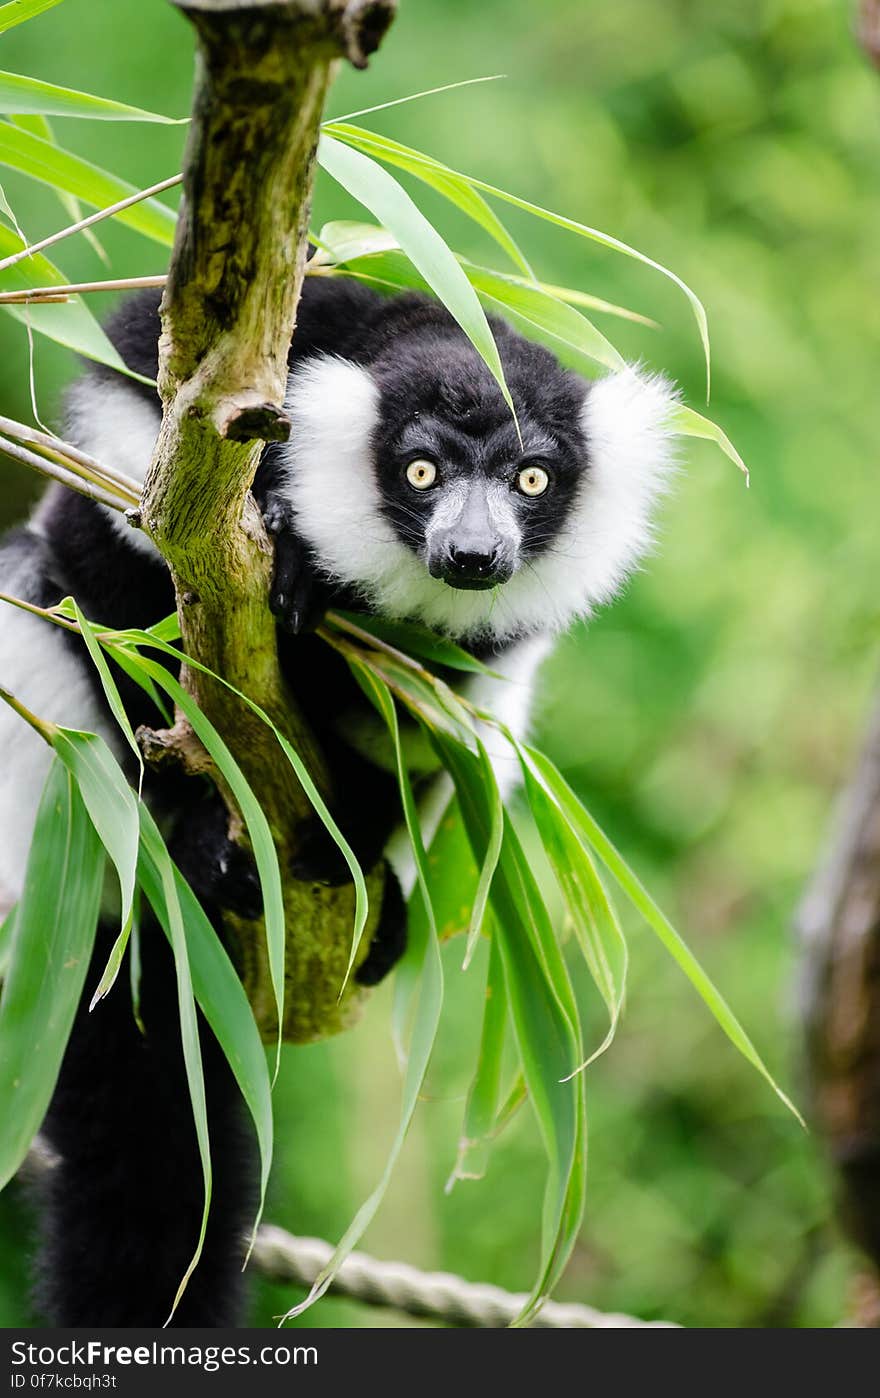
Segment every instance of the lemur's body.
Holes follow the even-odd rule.
[[[281,622],[281,665],[329,760],[338,797],[337,817],[365,866],[379,858],[400,816],[393,778],[362,755],[351,736],[371,711],[343,661],[309,630],[328,604],[421,621],[486,657],[508,680],[478,679],[479,697],[521,734],[527,724],[535,675],[556,631],[613,595],[648,543],[650,509],[669,472],[668,386],[628,370],[590,387],[503,324],[493,324],[523,441],[495,383],[443,309],[422,296],[385,299],[347,280],[307,279],[290,364],[291,443],[266,450],[253,489],[277,545],[272,604]],[[161,1324],[194,1244],[200,1210],[200,1174],[180,1054],[173,982],[163,938],[145,936],[142,1006],[146,1038],[136,1028],[122,977],[93,1016],[80,1011],[45,1132],[61,1160],[51,1173],[42,1266],[43,1306],[55,1324]],[[104,508],[52,486],[31,520],[0,547],[0,590],[46,605],[73,593],[87,615],[115,627],[148,625],[174,609],[167,568],[148,540]],[[250,1152],[237,1121],[236,1088],[205,1029],[216,1193],[206,1250],[177,1315],[180,1324],[234,1324],[242,1232],[252,1200]],[[5,605],[0,611],[0,681],[40,716],[100,732],[120,747],[96,679],[75,638]],[[76,444],[142,481],[160,422],[155,390],[98,366],[72,387],[65,433]],[[173,818],[172,849],[208,909],[249,907],[258,896],[249,867],[231,856],[218,803],[198,785],[180,780],[152,795]],[[0,908],[18,897],[48,755],[13,712],[0,705]],[[108,330],[130,368],[155,378],[159,301],[150,294],[125,303]],[[405,911],[396,879],[389,875],[379,932],[360,976],[377,981],[403,947]],[[291,877],[343,878],[335,851],[315,828]],[[159,721],[142,691],[122,680],[123,698],[134,724]],[[499,781],[509,790],[515,766],[495,747]],[[106,956],[106,933],[100,936],[95,962]]]

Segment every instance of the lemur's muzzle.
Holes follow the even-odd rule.
[[[504,531],[492,510],[486,482],[477,479],[471,483],[453,519],[445,522],[451,511],[446,502],[439,504],[437,523],[429,531],[427,541],[427,560],[430,573],[456,589],[483,590],[505,583],[513,573],[516,550],[515,540]]]

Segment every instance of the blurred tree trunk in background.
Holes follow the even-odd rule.
[[[880,68],[880,0],[860,0],[857,32],[860,44],[875,67]]]
[[[858,1303],[860,1323],[880,1326],[880,706],[878,702],[855,772],[844,794],[830,848],[805,899],[800,916],[800,931],[804,950],[804,1010],[815,1115],[840,1177],[843,1217],[849,1232],[874,1265]]]
[[[798,923],[804,950],[803,1003],[814,1110],[839,1174],[843,1222],[872,1265],[857,1301],[857,1322],[880,1328],[880,705],[878,701],[851,781],[843,794],[830,847],[804,900]],[[880,0],[858,0],[857,37],[868,59],[880,69]]]

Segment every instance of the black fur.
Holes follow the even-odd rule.
[[[151,922],[144,928],[140,1007],[145,1033],[136,1024],[125,969],[110,994],[89,1014],[87,1000],[107,959],[114,928],[102,927],[44,1133],[59,1158],[46,1179],[36,1301],[50,1324],[68,1326],[162,1326],[168,1317],[173,1298],[196,1244],[202,1211],[202,1174],[182,1056],[173,962],[163,933]],[[212,1150],[213,1198],[203,1255],[175,1315],[174,1325],[223,1326],[234,1324],[243,1300],[243,1237],[256,1208],[254,1146],[244,1124],[237,1085],[211,1032],[199,1017]]]
[[[162,932],[147,919],[143,933],[143,1035],[135,1022],[124,975],[92,1016],[80,1008],[45,1131],[59,1158],[48,1184],[39,1291],[48,1320],[59,1325],[162,1324],[194,1244],[201,1210],[201,1176],[180,1048],[173,969]],[[541,463],[552,477],[552,500],[516,498],[527,556],[560,527],[585,455],[576,424],[584,387],[548,354],[497,322],[493,326],[517,405],[522,446],[494,382],[475,360],[447,313],[427,298],[409,294],[389,301],[349,280],[307,279],[290,360],[293,376],[301,360],[325,351],[367,366],[381,394],[379,439],[374,443],[385,509],[402,539],[418,545],[420,500],[405,483],[405,465],[416,456],[435,456],[452,473],[480,468],[489,478],[510,479],[512,464]],[[281,457],[271,446],[259,466],[253,489],[276,543],[276,569],[271,601],[281,624],[282,670],[327,756],[337,794],[335,816],[365,867],[375,864],[401,814],[395,780],[350,749],[337,732],[339,716],[366,702],[342,658],[310,633],[329,605],[357,606],[359,599],[333,586],[316,565],[279,490]],[[98,507],[55,486],[42,513],[43,537],[23,532],[13,546],[33,551],[36,601],[46,605],[72,592],[88,616],[118,628],[151,624],[174,608],[170,579],[161,560],[130,547]],[[176,1323],[230,1325],[241,1315],[240,1243],[253,1200],[252,1150],[235,1085],[207,1025],[201,1024],[216,1180],[205,1254],[177,1314]],[[222,907],[254,914],[261,899],[253,868],[228,842],[222,809],[213,793],[199,782],[165,779],[151,788],[151,800],[174,818],[174,853],[219,927]],[[149,377],[157,375],[158,293],[146,292],[125,301],[108,323],[108,334],[129,366]],[[405,905],[389,868],[380,928],[358,979],[373,985],[390,969],[405,947]],[[303,832],[302,856],[289,876],[335,883],[349,876],[336,848],[317,821]],[[156,724],[159,717],[141,690],[117,676],[132,723]],[[102,928],[88,989],[106,957],[110,928]],[[155,389],[127,380],[128,387],[159,409]],[[94,365],[88,372],[100,382],[120,382],[112,370]],[[478,641],[472,648],[485,657],[493,648]]]

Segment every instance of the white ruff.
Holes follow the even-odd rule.
[[[581,417],[588,466],[568,518],[551,550],[522,566],[508,583],[490,592],[459,591],[430,576],[423,562],[401,541],[382,512],[371,447],[378,411],[378,390],[366,370],[340,358],[318,357],[299,368],[292,381],[288,401],[293,427],[285,454],[288,494],[303,533],[329,575],[357,589],[377,612],[392,619],[417,618],[435,630],[463,638],[487,633],[501,640],[538,631],[558,631],[613,597],[652,542],[651,510],[673,473],[673,438],[668,423],[677,394],[665,380],[626,369],[588,387]]]
[[[126,382],[105,382],[86,377],[73,385],[67,396],[66,430],[71,443],[103,463],[127,474],[142,485],[152,457],[161,422],[161,412],[158,397],[154,408]],[[122,514],[108,507],[102,506],[114,529],[130,546],[148,555],[160,556],[153,543],[142,531],[132,528]]]
[[[0,603],[0,676],[3,686],[39,717],[73,727],[100,733],[119,755],[118,730],[103,717],[83,662],[78,661],[56,626],[4,603]],[[52,756],[49,746],[8,706],[0,701],[0,905],[11,905],[20,896],[36,813]],[[0,552],[0,589],[26,599],[33,574],[26,561],[7,571]]]

